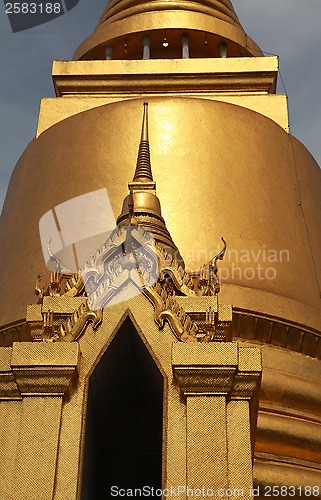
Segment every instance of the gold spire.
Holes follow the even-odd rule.
[[[162,216],[160,202],[156,194],[156,184],[153,179],[151,167],[148,134],[148,103],[144,101],[144,109],[141,136],[136,167],[133,181],[128,184],[129,189],[129,193],[124,200],[121,213],[117,220],[117,226],[128,225],[141,225],[151,233],[155,241],[160,243],[167,252],[172,254],[182,267],[184,267],[184,262],[166,227],[165,221]]]
[[[152,181],[153,183],[153,178],[151,169],[150,154],[149,142],[148,133],[148,103],[144,101],[144,109],[141,136],[136,167],[133,182],[137,182]]]

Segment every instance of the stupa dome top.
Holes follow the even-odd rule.
[[[188,33],[190,45],[190,57],[220,57],[220,44],[226,44],[228,57],[238,57],[263,56],[262,51],[244,31],[230,0],[200,0],[196,1],[186,0],[111,0],[104,11],[94,32],[80,45],[75,54],[75,59],[105,59],[107,47],[113,54],[112,59],[142,59],[142,36],[151,36],[151,58],[161,59],[172,58],[180,58],[181,42],[181,36]]]

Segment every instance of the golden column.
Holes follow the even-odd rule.
[[[207,496],[236,496],[237,490],[243,498],[250,499],[253,495],[252,454],[255,438],[255,420],[257,400],[261,374],[261,354],[258,348],[241,347],[236,343],[186,344],[173,344],[172,362],[175,376],[186,399],[187,411],[186,425],[187,429],[187,485],[194,490],[207,491]]]
[[[40,499],[49,499],[54,497],[54,488],[60,436],[63,403],[77,377],[77,370],[79,362],[79,347],[76,343],[65,345],[61,344],[15,343],[13,349],[2,349],[0,360],[0,410],[3,423],[8,419],[12,422],[11,437],[2,437],[0,474],[1,478],[1,484],[0,491],[3,498],[10,498],[22,499],[27,498]]]

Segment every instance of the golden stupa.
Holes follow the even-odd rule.
[[[278,58],[264,57],[259,47],[245,33],[230,0],[185,1],[177,0],[110,0],[93,34],[78,47],[73,61],[54,61],[52,74],[57,97],[42,100],[36,137],[21,156],[11,179],[0,222],[0,413],[4,422],[0,451],[0,499],[63,500],[112,498],[119,489],[154,487],[185,499],[199,489],[216,498],[239,496],[245,498],[275,496],[290,498],[321,497],[321,216],[321,173],[318,165],[304,146],[289,133],[286,96],[276,93]]]

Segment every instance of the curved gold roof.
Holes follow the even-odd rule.
[[[205,13],[216,18],[237,26],[242,29],[241,25],[232,4],[229,0],[204,0],[200,1],[182,0],[154,0],[150,1],[144,0],[111,0],[108,4],[98,24],[99,25],[107,21],[112,22],[145,12],[155,12],[165,10],[180,10],[194,12]]]
[[[223,42],[228,43],[229,56],[263,56],[261,49],[245,33],[230,0],[204,0],[200,1],[182,0],[112,0],[108,4],[94,32],[80,45],[75,54],[74,59],[105,59],[105,47],[113,47],[113,59],[132,59],[141,58],[141,41],[144,34],[150,35],[152,39],[152,58],[181,58],[179,51],[181,47],[181,35],[186,31],[190,37],[191,57],[200,57],[204,56],[219,57],[218,45]],[[162,44],[164,37],[168,39],[170,46],[167,51],[163,51]]]
[[[187,271],[195,271],[216,253],[221,235],[227,240],[229,252],[220,266],[223,280],[220,300],[241,309],[260,313],[320,329],[321,307],[319,284],[321,280],[321,174],[318,165],[304,146],[271,120],[257,113],[235,105],[203,99],[172,97],[149,98],[149,128],[153,174],[167,227],[185,262]],[[48,129],[29,145],[13,173],[0,222],[0,263],[1,269],[0,292],[0,325],[24,317],[26,304],[34,302],[34,282],[39,273],[46,282],[46,269],[39,237],[39,221],[46,212],[62,202],[98,189],[107,188],[114,214],[118,215],[127,192],[126,181],[132,177],[137,155],[137,140],[140,136],[142,99],[109,104],[75,115]],[[304,220],[299,203],[304,207]],[[302,200],[298,196],[298,181]]]

